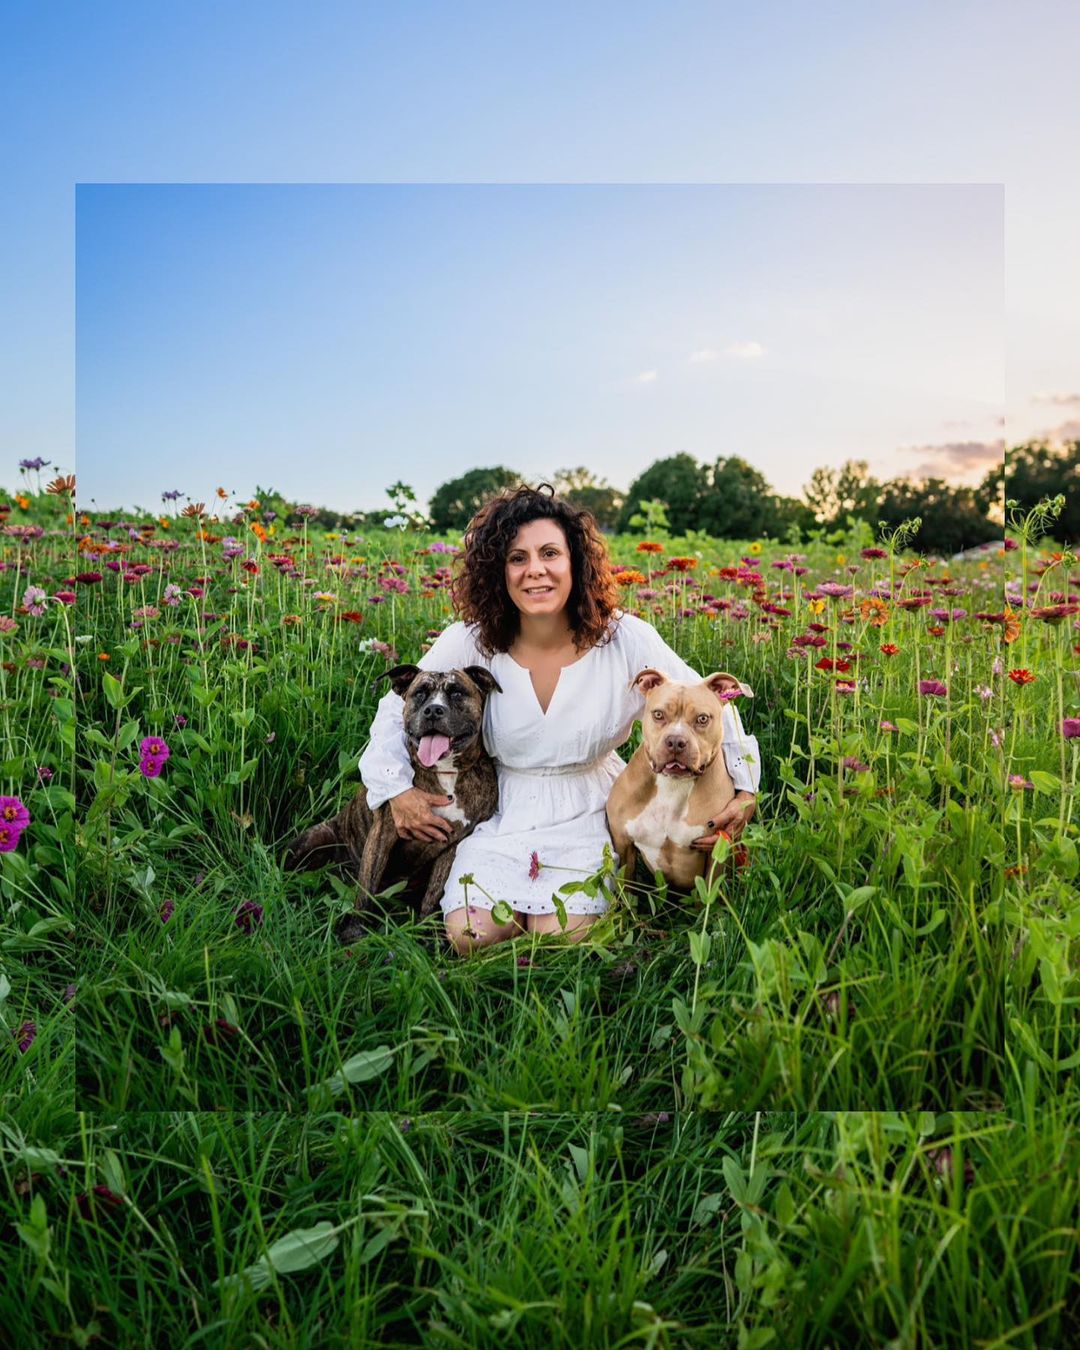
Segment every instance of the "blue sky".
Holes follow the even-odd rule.
[[[479,464],[503,463],[531,477],[583,463],[622,487],[656,458],[685,450],[703,460],[742,453],[776,483],[798,488],[815,464],[863,455],[885,475],[923,467],[949,474],[983,472],[994,451],[968,449],[959,460],[931,448],[960,424],[991,440],[1000,435],[1004,380],[1001,190],[993,187],[663,186],[85,187],[77,199],[77,446],[84,496],[103,506],[151,505],[172,486],[205,500],[219,484],[247,496],[259,482],[291,497],[352,508],[380,506],[388,483],[403,476],[425,501],[441,482]]]
[[[1013,439],[1080,423],[1080,287],[1073,257],[1080,222],[1072,140],[1080,109],[1073,55],[1080,44],[1080,11],[1063,0],[950,4],[766,3],[744,8],[706,3],[509,6],[498,4],[252,4],[163,6],[12,0],[0,12],[0,116],[5,129],[0,242],[7,265],[0,275],[0,483],[12,483],[18,458],[40,454],[72,468],[75,401],[74,227],[76,183],[428,181],[836,183],[1004,183],[1007,434]],[[984,438],[974,427],[946,431],[941,444]]]

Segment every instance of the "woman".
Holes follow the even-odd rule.
[[[527,932],[560,932],[552,893],[599,870],[608,836],[604,812],[609,791],[624,765],[616,752],[641,714],[645,699],[630,683],[641,669],[652,666],[683,682],[702,679],[668,647],[648,623],[616,609],[617,593],[605,544],[592,516],[569,505],[545,486],[504,491],[481,508],[466,531],[464,556],[451,593],[462,620],[448,627],[417,664],[426,669],[445,670],[479,664],[489,668],[503,691],[487,699],[483,739],[497,766],[500,799],[497,813],[461,842],[441,902],[448,937],[459,954]],[[451,800],[413,788],[398,695],[389,692],[381,701],[359,767],[372,809],[389,799],[399,837],[438,840],[450,827],[431,808]],[[737,795],[714,820],[735,838],[753,813],[760,774],[756,739],[745,734],[734,706],[725,703],[723,750]],[[578,941],[607,907],[607,897],[574,893],[564,898],[568,934]],[[497,924],[491,912],[497,901],[508,902],[513,919]],[[717,834],[695,841],[696,847],[711,848]]]

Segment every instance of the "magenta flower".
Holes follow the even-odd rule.
[[[818,594],[834,598],[844,598],[851,597],[854,593],[853,587],[834,582],[827,582],[818,583],[816,590]]]
[[[63,997],[63,1001],[65,1004],[69,1003],[75,998],[76,992],[76,985],[73,983],[66,985]]]
[[[9,852],[13,851],[18,845],[21,836],[21,832],[6,825],[0,824],[0,853]]]
[[[140,745],[140,753],[139,770],[144,777],[155,778],[159,776],[164,765],[171,753],[166,743],[159,737],[148,737],[143,739]]]
[[[1008,778],[1008,785],[1015,790],[1034,790],[1034,783],[1026,779],[1021,775],[1015,774],[1011,774]]]
[[[0,798],[0,823],[9,827],[20,833],[30,824],[30,816],[28,810],[19,798],[5,796]]]
[[[946,684],[937,680],[921,680],[918,685],[918,692],[924,696],[942,697],[947,695],[948,691]]]
[[[262,924],[264,914],[263,907],[252,901],[245,899],[236,911],[236,926],[240,927],[244,932],[252,932],[254,928]]]
[[[175,908],[174,902],[171,898],[167,898],[161,905],[159,913],[160,920],[164,924],[168,923],[172,916]]]
[[[54,776],[53,770],[47,766],[38,766],[36,772],[38,779],[43,785],[49,783]]]
[[[860,555],[864,560],[882,559],[888,556],[886,550],[879,547],[869,547],[861,550]]]
[[[880,721],[879,726],[880,730],[887,732],[898,732],[899,728],[890,721]]]
[[[11,1033],[18,1043],[18,1047],[21,1053],[27,1052],[35,1040],[37,1032],[36,1024],[31,1021],[25,1021]]]
[[[1080,717],[1064,718],[1061,724],[1061,730],[1062,736],[1066,739],[1073,739],[1080,738]]]
[[[845,768],[852,772],[861,773],[869,771],[869,766],[854,757],[845,757],[843,762]]]
[[[537,852],[533,851],[530,856],[529,876],[530,880],[534,880],[540,875],[541,866]]]

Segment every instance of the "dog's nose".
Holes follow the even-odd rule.
[[[687,746],[687,742],[686,737],[668,734],[664,740],[664,745],[667,750],[673,753],[680,753],[684,752]]]
[[[424,710],[423,714],[425,718],[441,718],[445,715],[446,709],[440,705],[429,705]]]

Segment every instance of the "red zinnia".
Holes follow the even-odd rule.
[[[897,655],[900,649],[896,644],[890,643],[886,643],[880,645],[880,651],[887,656]]]
[[[1034,682],[1036,676],[1029,670],[1025,668],[1021,668],[1008,671],[1008,676],[1013,682],[1019,685],[1024,685]]]

